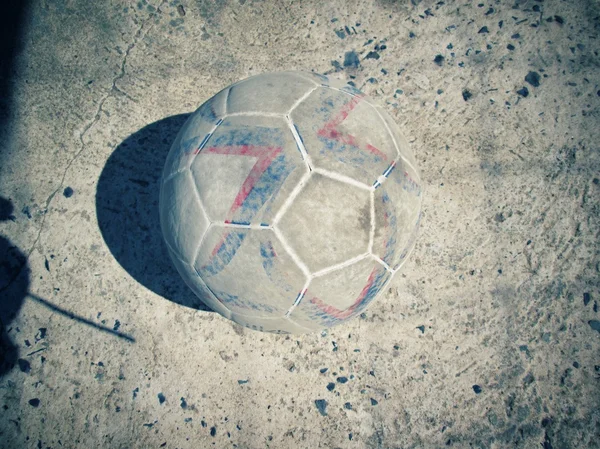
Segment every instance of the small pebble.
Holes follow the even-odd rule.
[[[478,385],[473,385],[473,390],[476,394],[480,394],[482,390],[482,388]]]
[[[591,299],[591,297],[590,293],[587,292],[583,294],[583,298],[584,306],[587,306],[589,303]]]
[[[70,187],[69,186],[65,188],[63,192],[64,197],[69,198],[73,196],[74,190]]]
[[[526,86],[521,89],[517,90],[517,93],[523,97],[527,97],[529,95],[529,91]]]

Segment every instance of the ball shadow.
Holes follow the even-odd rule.
[[[172,142],[190,114],[183,114],[169,117],[153,123],[141,129],[122,142],[110,156],[99,178],[96,195],[96,213],[102,235],[110,251],[122,267],[137,281],[155,293],[169,300],[185,306],[205,311],[211,311],[186,285],[172,264],[162,237],[159,219],[159,197],[160,183],[163,167]]]

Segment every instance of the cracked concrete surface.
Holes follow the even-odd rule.
[[[455,2],[418,1],[282,2],[185,0],[125,2],[41,1],[31,1],[23,23],[23,47],[14,62],[9,86],[13,96],[0,153],[0,312],[4,361],[0,373],[0,447],[194,447],[387,448],[482,447],[565,448],[598,447],[600,390],[599,237],[600,195],[598,37],[600,9],[597,2],[526,1]],[[352,81],[392,114],[411,143],[425,186],[422,227],[414,254],[383,297],[358,320],[324,333],[290,337],[256,333],[243,329],[204,309],[185,287],[170,264],[159,236],[156,205],[159,177],[170,143],[189,112],[227,85],[250,75],[274,70],[312,70]]]

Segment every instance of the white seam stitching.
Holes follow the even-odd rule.
[[[304,72],[294,72],[294,76],[296,76],[301,79],[303,79],[312,83],[317,87],[321,87],[322,85],[314,80],[311,79],[304,76],[302,76]]]
[[[233,85],[227,88],[227,91],[224,100],[223,111],[225,116],[227,115],[228,109],[228,102]]]
[[[284,113],[276,113],[262,112],[252,111],[249,111],[245,112],[238,112],[228,113],[227,115],[228,117],[249,116],[269,117],[273,117],[284,118],[286,114]]]
[[[307,267],[304,263],[289,244],[279,229],[273,226],[273,231],[288,254],[293,260],[307,278],[311,278],[311,274]]]
[[[332,272],[337,271],[354,264],[373,255],[369,252],[367,252],[353,258],[347,260],[339,264],[334,265],[327,267],[312,274],[314,278],[323,276]]]
[[[201,145],[196,151],[195,149],[195,153],[191,159],[190,157],[190,161],[187,167],[188,170],[191,170],[191,166],[197,156],[206,145],[217,129],[224,121],[227,117],[227,113],[216,122],[216,123],[209,133],[207,133],[201,144]],[[211,136],[207,139],[206,140],[206,136]]]
[[[215,221],[210,223],[214,225],[225,228],[238,228],[258,230],[268,230],[273,229],[271,225],[252,224],[234,223],[229,223],[222,221]]]
[[[308,289],[309,285],[312,280],[312,277],[308,277],[303,287],[298,296],[292,305],[285,314],[285,317],[288,318],[296,307],[299,305],[304,298]]]
[[[394,270],[382,259],[375,255],[376,254],[371,253],[372,258],[377,262],[383,266],[386,270],[392,273],[392,276],[395,272],[395,270]]]
[[[320,168],[314,168],[313,171],[323,176],[360,188],[364,190],[372,191],[373,187],[365,184],[353,178],[334,172]]]
[[[191,180],[193,186],[193,190],[197,199],[201,209],[205,217],[209,223],[209,227],[211,223],[212,224],[210,217],[205,209],[198,191],[196,184],[192,175],[192,171],[188,170],[189,176]]]
[[[288,116],[309,96],[321,86],[317,85],[316,86],[307,91],[306,93],[295,102],[289,110],[286,115]]]
[[[298,147],[305,163],[309,171],[313,170],[312,169],[312,162],[310,157],[307,152],[305,147],[295,126],[289,115],[285,115],[285,119],[290,129]]]
[[[300,180],[288,196],[271,221],[273,227],[277,226],[276,225],[284,214],[289,208],[295,199],[307,183],[313,172],[307,171]]]

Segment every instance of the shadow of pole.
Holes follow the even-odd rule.
[[[135,339],[131,336],[99,324],[75,314],[54,304],[47,300],[29,292],[30,280],[30,271],[26,255],[15,246],[5,237],[0,235],[0,378],[13,369],[17,363],[25,363],[25,361],[19,358],[19,347],[13,343],[11,335],[15,329],[11,324],[18,314],[26,297],[38,302],[51,310],[73,320],[94,328],[102,332],[108,333],[133,343]],[[0,221],[15,220],[12,202],[0,196]],[[35,351],[26,355],[30,356],[39,351]]]
[[[211,311],[186,285],[173,265],[163,240],[160,226],[158,209],[160,184],[164,163],[173,141],[190,114],[180,114],[155,122],[139,130],[123,141],[115,150],[107,161],[98,181],[96,196],[96,213],[102,235],[110,251],[122,267],[137,281],[155,293],[169,300],[185,306],[204,311]]]

